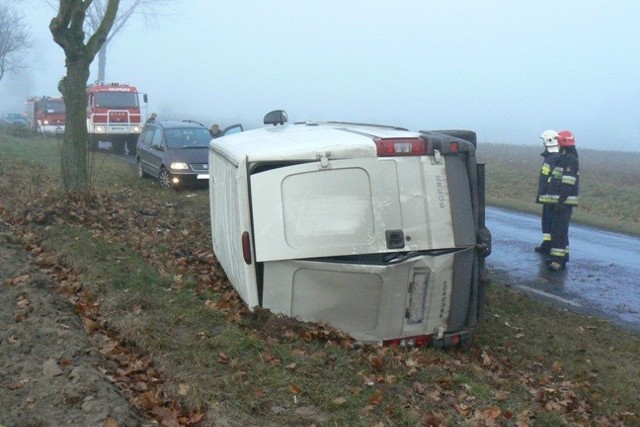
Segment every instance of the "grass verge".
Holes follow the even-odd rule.
[[[161,190],[153,181],[136,179],[134,168],[106,156],[99,181],[99,199],[92,205],[71,205],[55,192],[56,166],[39,160],[55,158],[55,140],[19,141],[0,136],[0,157],[16,167],[0,171],[0,213],[18,228],[27,249],[54,257],[57,268],[77,274],[82,287],[74,292],[89,293],[105,325],[117,332],[120,341],[132,344],[141,355],[153,357],[153,368],[161,372],[165,386],[162,392],[193,412],[207,413],[202,422],[213,425],[512,425],[634,425],[640,421],[640,340],[601,320],[572,314],[511,290],[508,283],[488,287],[487,314],[473,342],[452,350],[358,347],[340,333],[322,325],[306,324],[260,311],[248,313],[230,287],[210,250],[207,190],[179,192]],[[489,185],[489,196],[517,202],[522,191],[499,190],[510,197],[496,196],[494,187]],[[140,402],[143,391],[132,399]],[[33,190],[21,191],[28,184]]]

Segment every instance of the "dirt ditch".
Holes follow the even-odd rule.
[[[84,330],[82,321],[70,303],[53,291],[53,281],[33,263],[30,255],[19,245],[13,242],[10,226],[0,220],[0,350],[0,425],[5,427],[24,426],[128,426],[153,425],[140,417],[116,385],[111,382],[105,369],[105,360],[101,353],[92,346]]]

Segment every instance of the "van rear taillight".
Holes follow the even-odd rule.
[[[405,156],[418,156],[427,155],[428,147],[426,142],[420,138],[374,138],[374,142],[376,145],[377,153],[378,157]]]
[[[246,230],[242,235],[242,244],[243,256],[244,260],[247,265],[251,265],[252,261],[251,250],[250,240],[250,236],[248,232]]]

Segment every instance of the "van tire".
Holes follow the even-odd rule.
[[[171,182],[171,176],[169,172],[166,168],[163,167],[160,171],[158,175],[158,180],[161,187],[161,188],[165,189],[169,189],[172,187]]]

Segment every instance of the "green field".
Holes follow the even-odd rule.
[[[574,210],[573,221],[606,229],[640,236],[640,152],[623,152],[583,150],[578,147],[580,166],[580,206]],[[493,205],[539,214],[540,206],[534,203],[537,187],[539,169],[542,163],[541,146],[524,146],[501,144],[479,144],[477,158],[487,164],[487,203]]]
[[[343,334],[321,325],[307,324],[258,311],[249,314],[230,286],[211,251],[207,189],[163,192],[154,180],[137,178],[135,168],[100,152],[93,155],[95,199],[90,202],[70,202],[59,193],[58,143],[54,139],[18,138],[0,133],[0,216],[15,227],[16,239],[40,258],[44,267],[60,273],[59,290],[73,300],[79,313],[92,321],[90,331],[110,336],[124,350],[114,358],[136,379],[120,383],[137,407],[152,418],[159,408],[180,408],[181,414],[202,415],[220,425],[321,425],[325,426],[510,425],[638,425],[640,421],[640,340],[602,320],[579,316],[510,290],[513,283],[491,284],[487,297],[487,315],[473,341],[451,350],[356,346]],[[640,154],[580,150],[582,195],[574,220],[628,233],[640,233]],[[540,157],[538,148],[482,143],[477,154],[487,165],[487,203],[538,213],[534,201]],[[125,351],[145,361],[145,371],[130,369],[132,361],[121,356]]]

